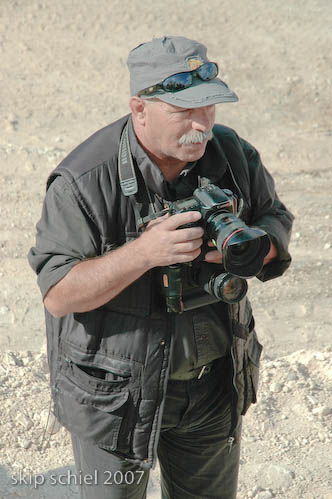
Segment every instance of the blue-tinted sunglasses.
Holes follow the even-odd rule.
[[[177,92],[193,86],[194,78],[197,77],[203,81],[208,81],[214,79],[218,74],[218,65],[213,62],[207,62],[196,69],[192,71],[177,73],[164,79],[162,82],[147,88],[139,92],[138,96],[150,95],[159,90],[163,90],[167,92]]]

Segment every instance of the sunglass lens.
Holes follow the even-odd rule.
[[[197,69],[197,73],[202,80],[206,81],[210,80],[214,78],[218,75],[218,67],[216,63],[209,62],[204,64]]]
[[[167,78],[163,81],[163,86],[164,90],[172,92],[174,92],[182,90],[191,86],[192,82],[192,75],[189,71],[188,73],[179,73],[174,75]]]

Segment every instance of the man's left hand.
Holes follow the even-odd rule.
[[[221,264],[222,262],[222,256],[217,249],[213,249],[215,250],[208,251],[205,256],[205,261],[211,263]],[[209,241],[208,244],[209,247],[211,247],[215,248],[215,244],[211,241]]]
[[[274,244],[271,241],[271,244],[269,252],[264,259],[264,265],[265,265],[275,258],[277,257],[278,253],[276,248]]]

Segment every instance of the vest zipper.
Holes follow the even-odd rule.
[[[232,436],[228,438],[227,443],[229,447],[229,454],[231,453],[235,439],[236,438]]]
[[[172,349],[173,343],[174,319],[174,314],[168,314],[168,325],[170,333],[169,336],[169,343],[165,342],[162,342],[163,350],[163,358],[165,355],[165,349],[168,348],[168,363],[165,375],[164,382],[162,389],[163,389],[162,399],[160,404],[155,437],[152,454],[152,469],[154,469],[156,465],[157,459],[157,449],[161,430],[162,418],[164,409],[169,372],[170,364],[170,357]],[[149,458],[145,461],[148,462]]]

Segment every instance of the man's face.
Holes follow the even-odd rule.
[[[192,109],[181,108],[161,101],[145,102],[145,122],[143,144],[146,147],[157,157],[163,161],[168,159],[186,163],[198,160],[203,156],[206,148],[207,142],[211,136],[211,131],[215,121],[215,106],[213,105]]]

